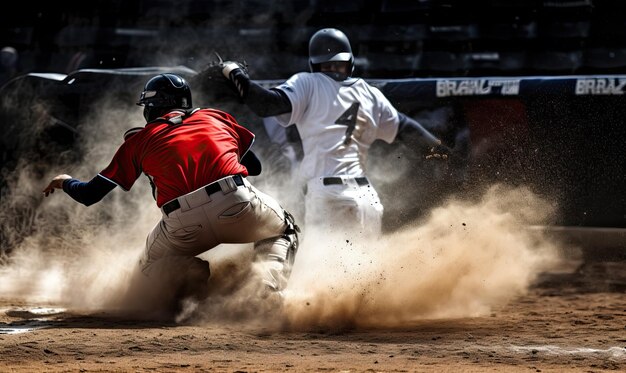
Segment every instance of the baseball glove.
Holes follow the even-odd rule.
[[[239,94],[234,85],[229,79],[224,76],[223,71],[225,64],[230,63],[236,63],[247,75],[248,73],[247,63],[243,62],[233,61],[223,61],[220,56],[216,53],[218,60],[210,62],[205,69],[200,72],[194,79],[196,82],[195,86],[198,86],[207,99],[214,102],[231,101],[241,102]]]

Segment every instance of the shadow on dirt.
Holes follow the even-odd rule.
[[[556,288],[559,295],[566,294],[612,293],[626,293],[626,261],[593,261],[585,260],[578,266],[574,272],[566,273],[542,273],[533,288],[540,290],[541,295],[550,296]]]

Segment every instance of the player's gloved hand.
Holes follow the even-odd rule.
[[[438,159],[447,160],[453,153],[452,149],[451,149],[447,146],[441,143],[439,144],[434,146],[429,149],[429,153],[426,157],[426,159]]]
[[[222,69],[222,73],[227,79],[231,79],[231,74],[234,70],[239,69],[247,76],[248,76],[247,65],[244,63],[242,63],[234,61],[225,61],[219,64]]]
[[[244,95],[241,88],[244,87],[245,80],[247,80],[247,64],[233,61],[222,61],[218,54],[219,60],[210,62],[198,75],[194,80],[200,83],[198,87],[206,96],[207,100],[220,101],[241,100]],[[245,77],[238,84],[234,77],[241,76]]]
[[[244,61],[244,63],[233,61],[224,61],[219,64],[222,73],[224,77],[230,81],[234,86],[238,94],[241,99],[245,99],[249,85],[249,80],[250,82],[247,66]]]

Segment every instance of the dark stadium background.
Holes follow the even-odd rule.
[[[227,59],[246,60],[253,79],[270,82],[282,80],[297,72],[307,70],[307,39],[320,27],[340,27],[350,37],[356,59],[356,75],[377,83],[398,108],[419,119],[452,146],[462,147],[460,133],[470,144],[487,143],[481,154],[467,150],[466,155],[473,154],[464,166],[472,171],[470,183],[503,182],[534,185],[542,194],[557,196],[563,211],[555,226],[626,228],[626,88],[626,36],[626,2],[618,0],[494,0],[490,1],[438,0],[353,0],[240,1],[204,0],[99,0],[95,1],[13,2],[11,11],[3,10],[0,25],[0,47],[12,46],[19,56],[12,78],[32,72],[69,74],[82,69],[110,69],[159,66],[185,66],[201,72],[209,61],[215,60],[215,51]],[[518,78],[529,87],[518,95],[504,97],[500,95],[438,97],[429,88],[439,79],[475,79],[490,78]],[[579,77],[588,77],[616,86],[612,93],[575,94],[574,87]],[[397,186],[398,197],[411,198],[411,192]],[[433,195],[445,183],[433,179]],[[449,188],[463,188],[457,179],[448,181]],[[400,212],[406,216],[421,212]]]
[[[356,0],[349,1],[321,0],[280,1],[276,0],[127,0],[98,0],[85,2],[62,1],[51,2],[33,1],[13,2],[11,11],[3,11],[0,45],[14,47],[20,52],[21,71],[65,71],[69,68],[84,67],[108,68],[152,65],[159,53],[176,52],[175,59],[195,69],[203,63],[202,52],[217,50],[232,57],[246,58],[255,64],[250,68],[257,79],[283,78],[306,67],[307,41],[312,32],[321,27],[338,27],[345,31],[351,39],[357,60],[358,75],[368,78],[384,78],[503,75],[507,76],[624,73],[626,65],[626,4],[620,0]],[[86,59],[80,67],[68,65],[77,52],[86,54]]]

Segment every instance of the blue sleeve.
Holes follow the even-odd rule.
[[[63,182],[63,191],[75,200],[87,206],[89,206],[100,201],[103,197],[116,187],[116,184],[98,175],[96,175],[90,182],[82,182],[76,179],[68,179]]]

